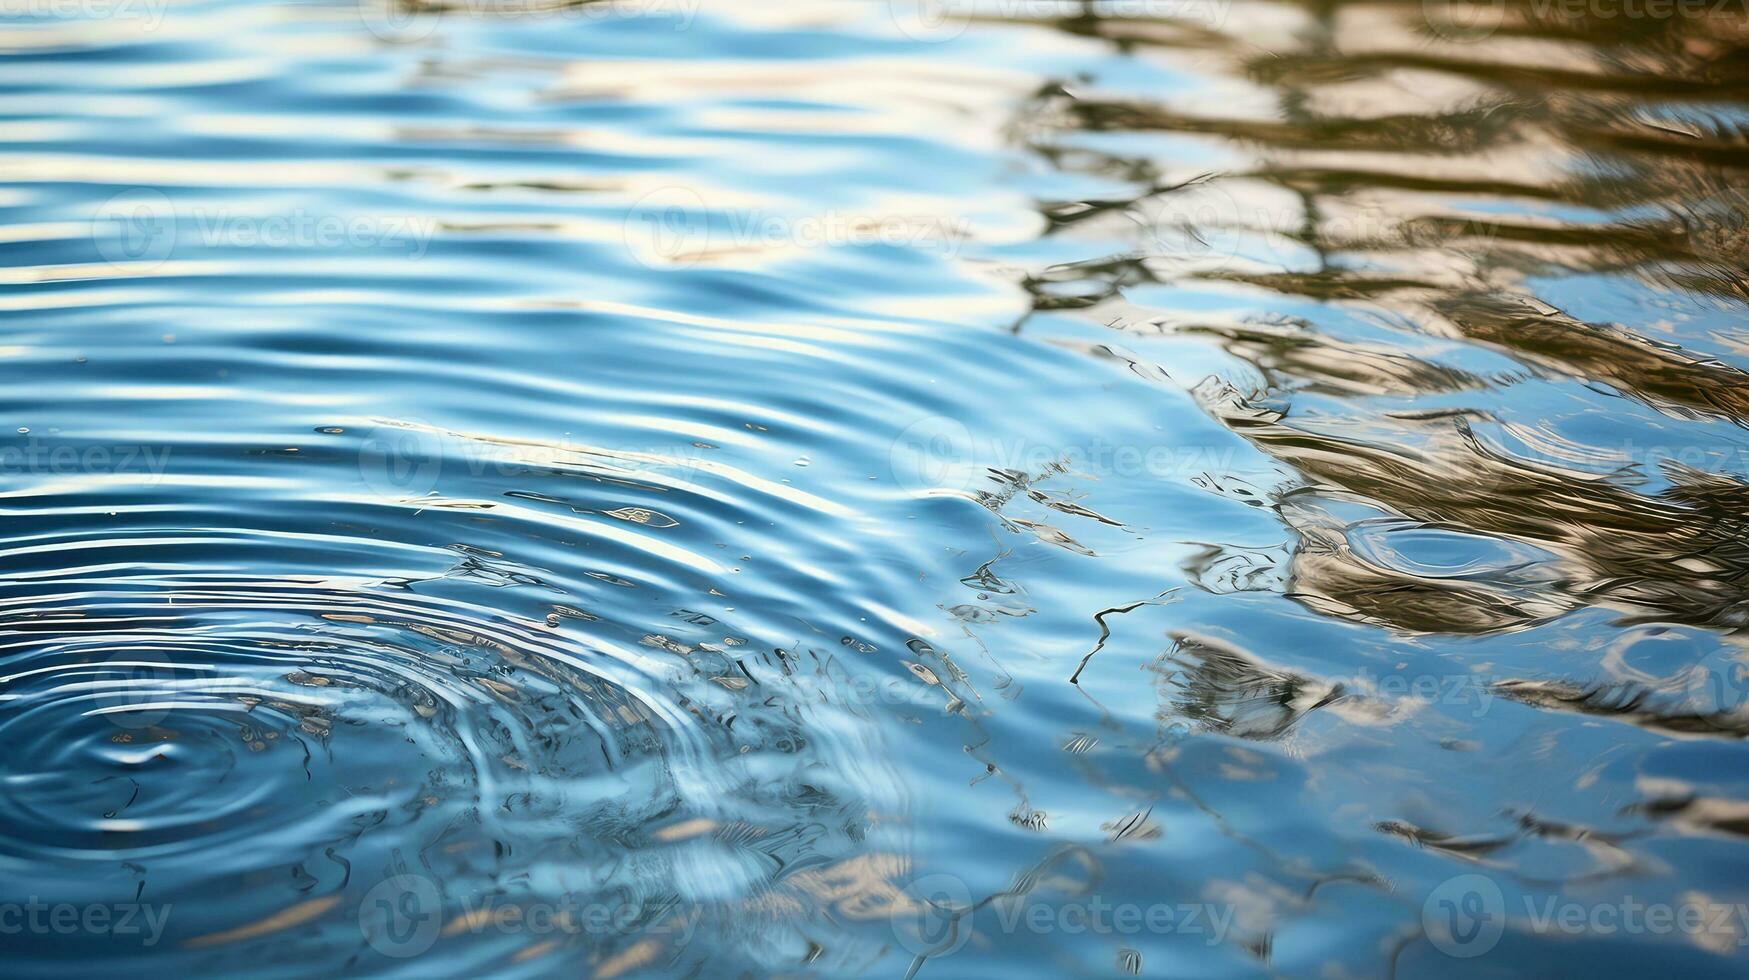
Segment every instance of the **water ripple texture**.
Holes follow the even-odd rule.
[[[1740,975],[1749,960],[1749,288],[1749,9],[1711,0],[790,0],[10,0],[0,12],[0,895],[0,971],[9,976],[1198,976]]]

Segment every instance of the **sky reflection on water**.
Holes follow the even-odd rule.
[[[1737,975],[1746,961],[1749,705],[1749,323],[1744,316],[1749,10],[1717,2],[1269,3],[1247,0],[463,3],[424,4],[17,0],[0,26],[0,381],[0,739],[0,951],[8,975],[804,976]]]

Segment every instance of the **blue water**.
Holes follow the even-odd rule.
[[[1739,975],[1749,962],[1749,329],[1743,172],[1749,33],[1738,7],[1602,18],[1560,5],[1139,0],[1133,3],[614,0],[587,4],[16,0],[0,38],[0,971],[10,976],[1148,976]]]

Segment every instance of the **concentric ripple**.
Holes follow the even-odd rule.
[[[154,594],[89,592],[8,603],[8,732],[22,751],[10,760],[31,768],[8,773],[15,826],[66,835],[27,843],[79,856],[141,860],[218,848],[255,835],[293,857],[338,834],[362,814],[480,804],[533,790],[541,772],[567,772],[566,796],[540,792],[544,805],[562,809],[598,775],[635,768],[641,757],[660,747],[679,757],[665,760],[685,771],[692,716],[650,702],[534,625],[482,617],[483,612],[436,601],[344,592],[305,583],[213,582]],[[92,790],[66,786],[66,772],[95,772],[114,804],[91,813]],[[386,729],[398,737],[381,742],[391,753],[364,751],[348,741]]]
[[[723,675],[709,666],[714,653],[733,648],[646,635],[555,599],[560,593],[474,549],[383,547],[363,538],[304,535],[285,555],[385,570],[439,559],[449,572],[424,576],[222,574],[223,557],[274,544],[273,534],[137,529],[133,534],[44,534],[0,551],[9,596],[0,607],[6,674],[0,677],[0,734],[12,749],[0,767],[0,863],[19,872],[48,863],[65,870],[55,898],[108,890],[118,868],[136,893],[186,915],[170,929],[181,949],[206,957],[347,901],[362,917],[350,932],[328,928],[320,942],[395,959],[411,949],[368,922],[373,893],[429,895],[421,913],[451,926],[415,952],[443,939],[457,962],[489,963],[531,943],[528,934],[471,921],[485,897],[604,915],[602,922],[556,934],[595,951],[675,938],[677,888],[713,902],[735,901],[794,861],[821,862],[860,835],[868,806],[871,782],[845,782],[844,731],[810,730],[802,688],[776,689],[736,708],[756,672]],[[848,822],[795,837],[758,829],[794,806],[816,814],[842,809]],[[541,592],[547,613],[537,620],[504,613],[504,589]],[[284,874],[306,901],[275,911],[262,884]],[[35,944],[44,965],[78,951],[54,936]],[[216,905],[202,899],[213,890],[236,890],[234,901]],[[685,930],[733,928],[686,917]]]

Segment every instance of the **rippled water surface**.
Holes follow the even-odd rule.
[[[257,0],[15,0],[0,34],[0,950],[6,975],[800,976],[1739,975],[1749,962],[1749,315],[1749,14],[1732,3],[1118,2],[460,0],[419,7]]]

